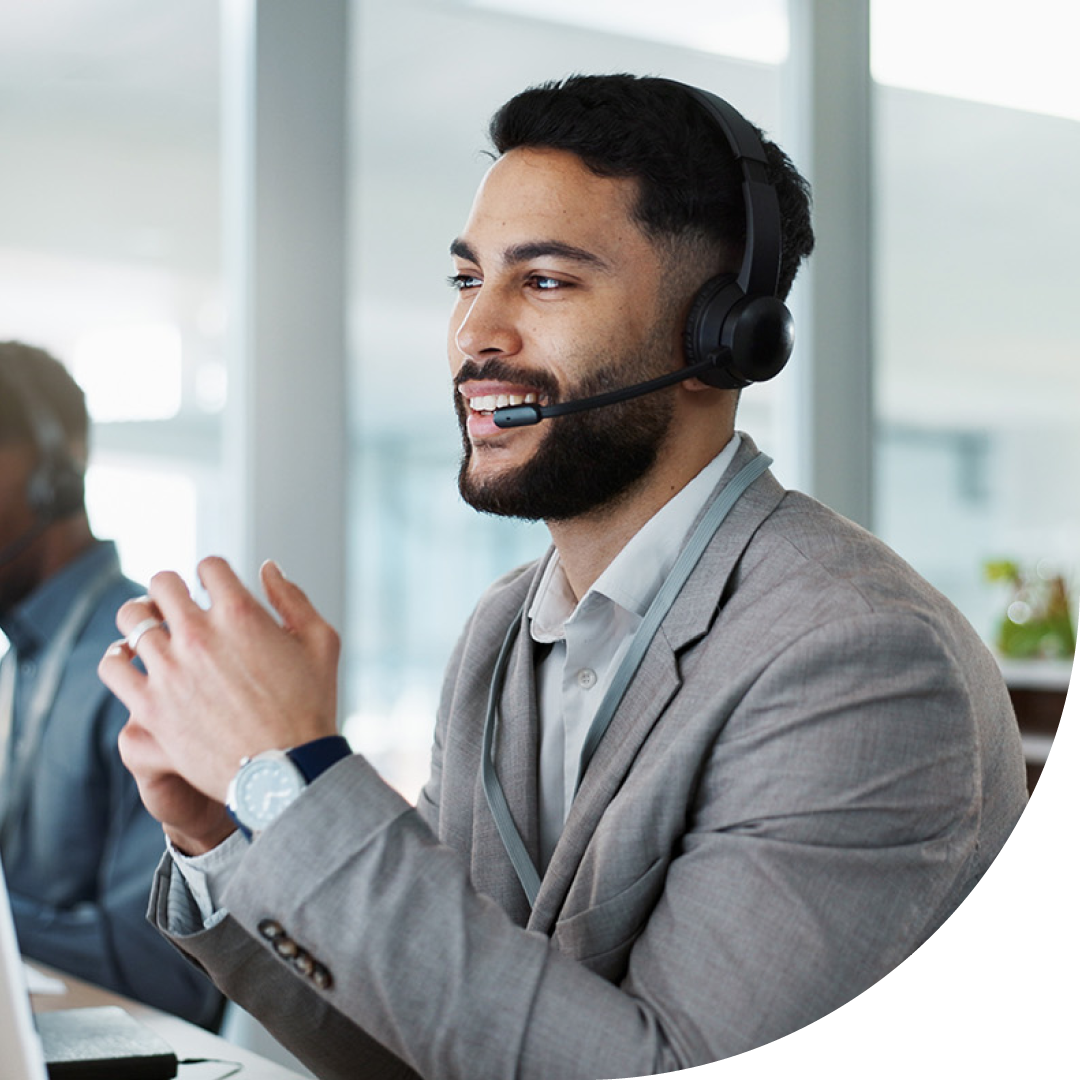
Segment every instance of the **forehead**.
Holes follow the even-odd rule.
[[[635,179],[597,176],[576,155],[562,150],[522,148],[510,151],[495,162],[480,185],[461,238],[481,256],[493,256],[534,242],[550,242],[588,251],[604,261],[653,256],[652,244],[631,216],[639,185]]]

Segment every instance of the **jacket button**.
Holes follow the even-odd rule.
[[[293,959],[299,954],[300,950],[296,942],[290,938],[285,937],[274,940],[273,946],[277,953],[284,958],[289,959]]]
[[[332,986],[333,982],[332,977],[328,969],[320,963],[316,962],[311,975],[311,979],[318,988],[322,990],[327,990]]]
[[[315,966],[315,962],[311,955],[305,951],[300,951],[296,957],[295,962],[295,966],[300,972],[306,976],[311,977]]]
[[[278,921],[271,919],[264,919],[258,923],[257,928],[261,935],[270,940],[274,940],[285,935],[284,927]]]

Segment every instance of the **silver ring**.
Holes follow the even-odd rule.
[[[138,644],[144,634],[154,629],[160,628],[164,629],[165,625],[164,621],[159,619],[150,617],[139,622],[127,636],[125,642],[128,648],[132,653],[136,653]]]

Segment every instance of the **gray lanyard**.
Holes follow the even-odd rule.
[[[29,761],[35,755],[41,740],[46,719],[52,709],[65,668],[79,636],[88,622],[98,602],[110,586],[121,579],[121,571],[116,565],[110,565],[101,569],[83,589],[50,642],[41,660],[36,682],[18,732],[18,744],[16,748],[14,724],[9,734],[8,745],[3,748],[6,769],[0,770],[3,781],[0,791],[0,844],[5,840],[16,819],[29,787],[30,776]]]
[[[579,788],[590,760],[611,721],[655,634],[717,530],[746,489],[764,473],[773,460],[760,452],[727,484],[707,509],[653,600],[631,642],[589,728],[582,748],[575,791]],[[495,769],[495,737],[498,724],[498,702],[502,692],[510,655],[525,612],[524,604],[511,623],[497,658],[488,698],[482,744],[481,780],[485,795],[499,834],[531,907],[540,888],[540,876],[515,825]]]

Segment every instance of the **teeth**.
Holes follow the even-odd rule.
[[[538,398],[536,393],[531,392],[523,395],[515,394],[506,394],[479,396],[468,399],[469,406],[473,411],[482,412],[491,412],[496,409],[525,404],[533,404],[537,403]]]

